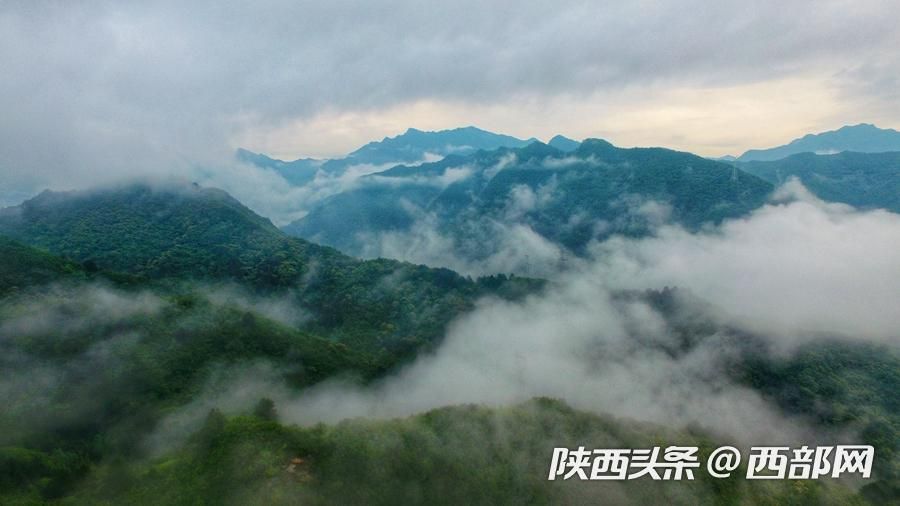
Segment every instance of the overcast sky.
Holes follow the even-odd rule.
[[[523,137],[604,137],[619,145],[661,145],[708,155],[738,154],[748,148],[780,144],[803,134],[860,122],[900,128],[900,9],[891,1],[736,1],[510,2],[339,1],[167,2],[6,0],[0,4],[0,182],[6,191],[33,186],[69,187],[134,173],[178,173],[198,163],[215,164],[239,145],[285,158],[341,155],[370,140],[399,133],[411,126],[429,130],[474,125]]]

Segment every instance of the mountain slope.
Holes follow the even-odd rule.
[[[781,184],[789,178],[796,177],[811,191],[823,200],[844,203],[863,208],[882,208],[900,213],[900,152],[872,153],[860,153],[846,151],[838,154],[828,155],[817,155],[810,153],[797,154],[775,161],[756,161],[736,164],[743,170],[775,184]]]
[[[817,134],[809,134],[801,138],[796,139],[785,145],[767,149],[756,149],[748,151],[736,159],[741,162],[756,161],[773,161],[792,155],[802,153],[832,154],[844,151],[851,151],[869,153],[895,151],[900,151],[900,132],[892,129],[882,129],[870,124],[860,124],[851,126],[845,126],[837,130],[824,132]]]
[[[451,154],[470,154],[479,150],[491,150],[503,147],[524,147],[536,139],[523,140],[514,137],[495,133],[469,126],[455,129],[436,131],[426,131],[410,128],[403,134],[368,143],[344,157],[330,160],[300,159],[288,162],[274,159],[242,149],[238,149],[237,156],[239,160],[276,171],[289,182],[295,185],[302,185],[311,181],[319,170],[330,175],[341,175],[351,166],[366,165],[374,166],[419,163],[428,159],[439,159]]]
[[[699,447],[704,458],[717,443],[700,431],[680,431],[576,410],[557,400],[541,398],[510,407],[453,406],[395,420],[352,420],[333,426],[310,428],[285,426],[252,414],[228,418],[213,412],[188,446],[157,461],[128,466],[118,488],[100,472],[90,478],[90,486],[76,498],[84,503],[161,504],[205,503],[228,504],[370,504],[381,505],[408,504],[450,505],[467,504],[514,505],[600,504],[634,505],[657,504],[684,505],[713,504],[860,504],[853,490],[833,480],[810,480],[798,487],[793,481],[714,479],[700,471],[693,480],[603,480],[586,483],[576,479],[547,481],[548,462],[555,446],[577,447],[588,443],[605,448],[644,448],[672,444]]]
[[[277,282],[274,271],[259,264],[264,253],[287,246],[276,229],[268,220],[258,216],[222,191],[184,185],[134,185],[107,190],[65,193],[46,191],[16,207],[4,209],[0,216],[0,231],[22,241],[80,261],[92,261],[102,268],[153,277],[184,275],[199,277],[231,277],[252,282]],[[284,272],[289,266],[283,262],[276,266]]]
[[[0,296],[21,288],[49,283],[71,278],[83,278],[85,274],[82,266],[75,263],[14,241],[6,237],[0,236],[0,292]]]
[[[362,178],[356,188],[327,199],[305,217],[283,228],[286,232],[337,247],[353,254],[363,254],[375,233],[404,231],[426,218],[435,230],[451,236],[459,243],[490,245],[497,237],[483,227],[496,223],[527,226],[548,240],[579,253],[592,239],[601,239],[615,233],[640,235],[667,218],[691,228],[743,214],[761,205],[773,187],[765,181],[724,164],[684,153],[658,148],[621,149],[598,139],[587,139],[571,154],[537,142],[523,148],[479,152],[467,157],[450,156],[438,162],[412,167],[400,166]],[[469,251],[474,260],[486,251]]]
[[[102,190],[66,193],[45,192],[19,206],[0,211],[0,234],[100,268],[131,273],[159,283],[193,280],[213,282],[232,281],[263,292],[285,293],[311,315],[303,328],[372,349],[410,349],[439,337],[448,321],[471,306],[476,296],[489,291],[513,294],[515,286],[529,285],[525,280],[480,280],[474,282],[446,269],[433,269],[387,260],[359,261],[328,248],[290,237],[222,191],[190,185],[151,185],[140,184]]]

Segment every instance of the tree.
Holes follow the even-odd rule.
[[[277,413],[274,402],[268,398],[261,398],[254,407],[253,412],[254,415],[262,419],[273,421],[277,419]]]

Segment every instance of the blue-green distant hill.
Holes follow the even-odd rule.
[[[295,185],[302,185],[312,180],[318,170],[334,175],[342,174],[349,166],[359,165],[412,164],[421,162],[429,158],[439,159],[451,154],[467,155],[479,150],[491,150],[503,147],[513,148],[524,147],[537,139],[522,140],[511,136],[491,132],[470,126],[455,129],[436,131],[424,131],[412,128],[400,135],[371,142],[352,152],[343,158],[324,160],[305,158],[292,161],[282,161],[260,154],[241,149],[237,153],[237,159],[257,166],[274,170],[291,183]],[[573,141],[560,137],[558,142],[565,143],[568,148]]]
[[[900,151],[900,132],[893,129],[882,129],[870,124],[860,124],[851,126],[845,126],[837,130],[824,132],[817,134],[809,134],[794,140],[786,145],[765,149],[751,149],[736,159],[741,162],[756,161],[773,161],[800,153],[833,154],[845,151],[851,151],[865,153]]]
[[[355,188],[325,199],[305,217],[283,228],[290,234],[336,247],[352,254],[360,254],[373,233],[407,230],[423,212],[435,219],[435,229],[461,240],[490,245],[494,240],[487,231],[481,238],[478,232],[493,223],[526,225],[542,236],[577,253],[593,239],[601,239],[614,234],[641,235],[660,222],[670,220],[691,228],[744,214],[764,203],[774,185],[725,163],[709,160],[692,154],[659,148],[620,149],[603,140],[587,139],[569,153],[536,141],[525,147],[476,152],[470,156],[451,155],[442,160],[413,167],[401,166],[363,177]]]
[[[556,135],[548,141],[548,146],[549,145],[564,152],[571,152],[576,150],[580,146],[580,142],[574,140],[561,135]]]

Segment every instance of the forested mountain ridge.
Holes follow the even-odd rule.
[[[835,130],[823,132],[816,134],[808,134],[785,145],[766,149],[750,149],[736,159],[741,162],[758,161],[772,161],[784,158],[798,153],[834,154],[845,151],[872,153],[895,151],[900,151],[900,132],[893,129],[883,129],[871,124],[862,123],[855,125],[848,125]]]
[[[290,237],[222,191],[181,184],[150,185],[138,184],[119,187],[70,193],[45,192],[19,206],[0,211],[0,234],[102,270],[119,271],[157,282],[169,281],[233,282],[264,292],[290,292],[297,302],[312,313],[307,329],[370,347],[414,346],[437,338],[450,318],[470,307],[475,298],[488,292],[513,296],[535,288],[535,282],[522,279],[495,278],[472,281],[446,269],[433,269],[390,260],[359,261],[328,248]]]
[[[481,151],[469,156],[452,155],[440,161],[414,167],[400,166],[361,178],[357,187],[326,199],[303,218],[283,228],[287,233],[336,247],[351,254],[361,254],[372,233],[407,230],[422,213],[435,217],[438,230],[446,231],[459,242],[482,242],[478,228],[492,222],[527,225],[543,237],[578,253],[592,240],[600,240],[613,234],[642,235],[661,221],[671,220],[690,228],[742,215],[762,205],[773,188],[771,184],[724,163],[708,160],[691,154],[659,148],[619,148],[599,139],[587,139],[570,153],[538,142],[522,148]]]
[[[441,158],[451,154],[469,154],[482,149],[491,150],[503,147],[524,147],[537,139],[522,140],[511,136],[495,133],[470,126],[446,130],[434,131],[424,131],[410,127],[403,134],[370,142],[341,158],[320,160],[309,158],[303,158],[292,161],[284,161],[271,158],[265,155],[241,149],[237,150],[236,157],[241,161],[276,171],[291,184],[301,186],[313,180],[319,171],[330,176],[341,175],[348,167],[361,165],[372,166],[420,163],[428,159]]]
[[[115,188],[74,192],[44,192],[18,206],[4,209],[0,214],[0,233],[82,262],[92,262],[103,268],[153,277],[179,276],[214,277],[228,276],[252,283],[265,282],[275,285],[279,283],[278,272],[289,278],[299,265],[282,261],[268,268],[260,263],[263,253],[273,253],[288,246],[270,221],[255,214],[223,191],[182,184],[135,184]],[[322,249],[316,253],[325,254],[327,250]]]
[[[868,153],[846,151],[836,154],[821,155],[812,153],[795,154],[779,160],[769,161],[734,162],[736,166],[745,171],[775,184],[781,184],[791,178],[796,178],[809,190],[823,200],[848,204],[863,209],[883,208],[895,212],[900,212],[900,152]]]

